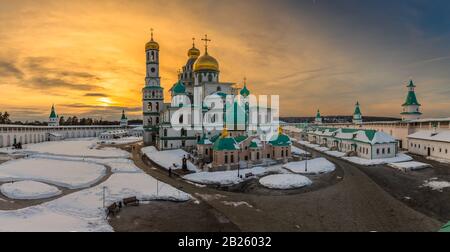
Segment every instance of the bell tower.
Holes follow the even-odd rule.
[[[146,69],[145,86],[142,91],[143,97],[143,115],[144,137],[144,145],[155,145],[156,140],[158,135],[160,119],[160,112],[162,111],[163,103],[163,89],[160,85],[159,66],[159,44],[153,39],[153,29],[151,29],[151,40],[145,45],[146,63]]]

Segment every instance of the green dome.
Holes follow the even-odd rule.
[[[173,89],[172,87],[172,92],[175,94],[185,94],[186,90],[185,86],[180,79],[176,84],[175,82]]]
[[[240,94],[241,95],[245,97],[247,97],[250,93],[251,92],[247,89],[246,84],[243,85],[245,86],[241,89]]]

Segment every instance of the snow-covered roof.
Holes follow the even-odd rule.
[[[429,131],[419,131],[417,132],[412,134],[407,137],[410,138],[426,140],[435,141],[446,142],[450,142],[450,131],[443,131],[439,132]]]

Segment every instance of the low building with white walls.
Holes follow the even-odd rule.
[[[434,130],[431,131],[427,130],[422,130],[414,133],[408,136],[408,148],[409,152],[415,154],[425,156],[434,159],[442,160],[450,162],[450,131],[444,131],[438,132]]]

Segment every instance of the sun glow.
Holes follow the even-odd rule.
[[[100,98],[97,100],[100,104],[102,106],[106,106],[104,107],[110,106],[114,103],[113,102],[110,98],[106,97],[101,97],[103,98]]]

